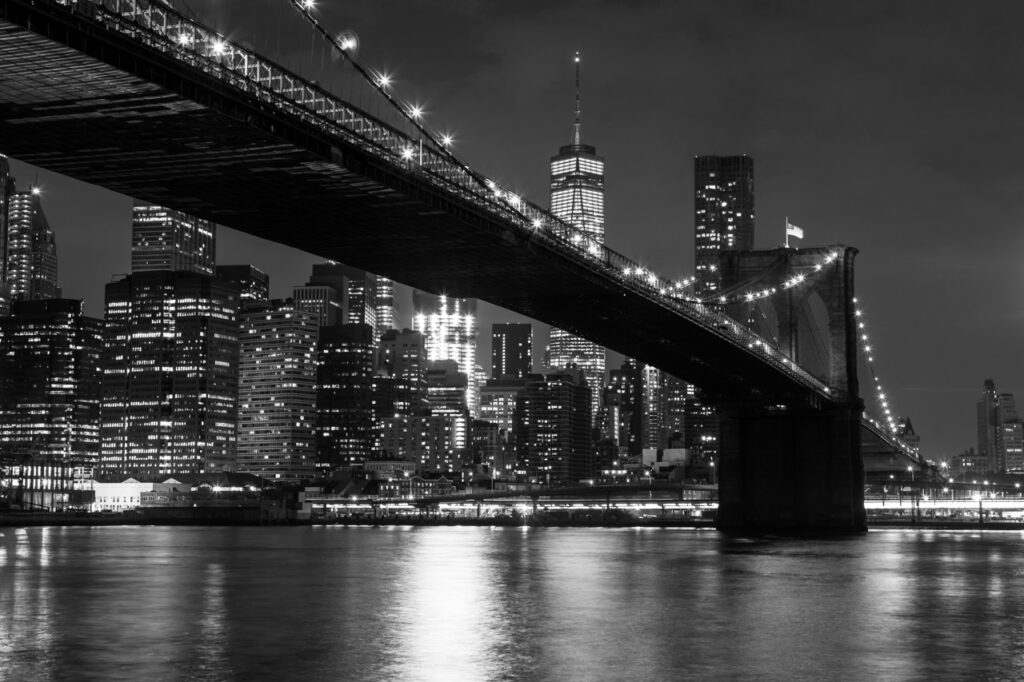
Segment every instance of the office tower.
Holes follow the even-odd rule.
[[[237,455],[237,470],[270,479],[300,480],[314,476],[316,456],[316,389],[317,369],[316,354],[319,320],[315,314],[297,310],[292,303],[277,301],[244,311],[240,316],[239,403]]]
[[[684,447],[690,450],[692,463],[696,470],[695,477],[705,476],[711,478],[711,468],[717,459],[718,451],[718,431],[719,427],[717,413],[703,398],[699,389],[695,385],[686,383]]]
[[[581,66],[579,52],[575,56],[576,70],[576,99],[575,116],[570,144],[560,147],[559,153],[550,160],[551,212],[597,242],[603,244],[605,231],[604,210],[604,159],[597,155],[595,146],[583,144],[581,128],[580,84]],[[596,416],[605,379],[605,349],[597,344],[554,327],[550,331],[548,354],[550,367],[560,369],[574,366],[584,372],[591,394],[591,420]]]
[[[391,279],[378,275],[376,278],[376,312],[377,334],[378,336],[396,327],[395,320],[394,283]]]
[[[41,190],[33,186],[29,192],[14,192],[7,197],[7,240],[6,279],[8,296],[11,301],[26,300],[43,300],[61,297],[57,283],[57,257],[55,236],[48,223],[41,204]]]
[[[1001,473],[1004,469],[1001,422],[999,411],[999,398],[992,379],[985,379],[983,392],[977,403],[978,456],[985,461],[985,465],[987,473]]]
[[[999,398],[1000,443],[1002,448],[1004,471],[1018,473],[1024,471],[1024,426],[1015,407],[1015,396],[1011,393],[1000,393]]]
[[[396,414],[411,414],[426,406],[422,403],[426,396],[425,375],[427,361],[424,337],[419,331],[390,329],[381,334],[378,352],[377,367],[379,376],[391,379],[394,393],[390,411]]]
[[[343,324],[365,324],[370,326],[372,338],[377,339],[377,276],[333,261],[323,263],[313,265],[311,277],[305,285],[293,288],[293,299],[300,309],[320,315],[321,326],[333,326]]]
[[[0,318],[0,458],[22,462],[28,456],[35,462],[58,460],[91,469],[98,459],[102,336],[103,322],[83,316],[81,301],[64,299],[14,302],[11,316]]]
[[[495,379],[512,378],[522,378],[532,373],[532,348],[533,326],[529,323],[493,323],[492,328],[491,351],[491,378]]]
[[[476,300],[452,298],[427,294],[423,292],[414,291],[414,329],[424,335],[427,356],[428,361],[454,360],[458,366],[458,370],[467,376],[466,401],[471,416],[476,417],[479,413],[479,379],[476,369],[476,347],[477,335]]]
[[[161,271],[183,271],[211,276],[215,274],[215,224],[172,209],[154,205],[134,204],[133,209],[132,236],[132,258],[131,273]]]
[[[496,424],[500,430],[504,432],[506,440],[511,441],[513,432],[517,399],[525,388],[528,379],[535,379],[540,375],[528,375],[522,378],[490,379],[481,388],[481,402],[480,419]]]
[[[107,285],[103,361],[103,393],[101,419],[101,467],[110,473],[151,476],[231,471],[235,467],[238,383],[238,288],[211,276],[185,271],[138,272]]]
[[[463,448],[457,445],[458,433],[460,426],[460,418],[445,414],[420,414],[416,415],[400,415],[384,419],[381,424],[382,455],[390,459],[397,459],[416,463],[418,469],[433,472],[447,472],[456,471],[461,468]]]
[[[713,297],[720,288],[721,276],[718,270],[718,253],[728,250],[752,250],[754,245],[754,166],[752,158],[743,155],[726,157],[714,156],[695,156],[695,253],[696,277],[695,292],[700,297]]]
[[[655,448],[664,447],[662,432],[663,402],[660,370],[650,365],[644,364],[641,369],[642,380],[641,405],[642,419],[641,438],[642,448]]]
[[[661,375],[662,393],[662,442],[660,447],[673,448],[680,448],[684,446],[687,383],[662,371]]]
[[[374,441],[373,397],[375,349],[372,328],[365,324],[341,324],[330,327],[321,327],[317,351],[317,419],[316,423],[317,443],[317,468],[326,471],[362,464],[370,456]]]
[[[269,275],[253,265],[222,265],[216,267],[216,276],[221,280],[232,283],[239,288],[242,308],[253,306],[263,306],[269,302]]]
[[[11,197],[16,191],[14,178],[11,172],[9,162],[6,156],[0,154],[0,317],[10,313],[11,303],[11,293],[7,276],[8,262],[9,232],[9,206]]]
[[[538,482],[553,485],[574,484],[593,475],[593,456],[591,447],[590,392],[585,378],[580,370],[565,370],[531,378],[518,399],[515,427],[515,444],[518,468]]]
[[[643,444],[643,375],[637,363],[629,358],[625,358],[619,370],[611,370],[608,384],[604,389],[604,401],[607,414],[607,432],[603,435],[617,445],[622,453],[632,456],[641,455]]]
[[[427,403],[431,415],[437,416],[441,415],[450,417],[455,430],[453,444],[460,453],[469,445],[469,414],[466,401],[468,378],[459,368],[455,360],[428,361],[426,373]]]

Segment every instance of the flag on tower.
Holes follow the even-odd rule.
[[[786,233],[787,237],[793,237],[799,239],[804,239],[804,231],[800,228],[786,221]]]

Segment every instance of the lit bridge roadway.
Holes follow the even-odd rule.
[[[480,299],[570,331],[691,382],[720,397],[815,409],[860,404],[845,386],[827,386],[756,335],[713,308],[687,299],[678,283],[663,279],[471,170],[409,115],[387,123],[161,4],[140,0],[0,0],[0,149],[14,158],[149,202],[172,207],[247,233],[375,272],[420,289]],[[877,429],[883,447],[908,455],[898,442]],[[835,246],[831,250],[852,269],[853,249]]]

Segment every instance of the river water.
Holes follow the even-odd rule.
[[[0,678],[12,680],[459,680],[880,679],[1024,679],[1024,538],[1020,532],[941,532],[888,530],[840,540],[734,540],[708,530],[433,527],[313,527],[279,528],[193,527],[0,528]]]

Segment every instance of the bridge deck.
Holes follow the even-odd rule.
[[[783,396],[820,403],[831,398],[815,383],[737,342],[731,330],[682,313],[668,301],[624,285],[620,273],[607,264],[590,262],[542,232],[532,232],[424,179],[415,169],[384,161],[348,140],[224,81],[220,72],[186,63],[133,37],[107,30],[85,14],[71,12],[59,2],[0,1],[0,148],[15,158],[153,203],[170,206],[242,231],[384,275],[425,290],[482,299],[574,332],[722,394]]]

